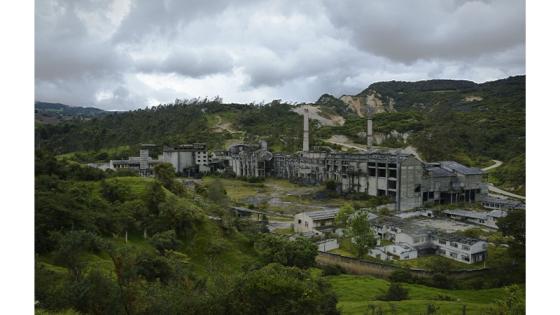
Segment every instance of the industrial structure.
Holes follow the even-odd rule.
[[[356,192],[374,196],[389,196],[394,202],[396,211],[404,211],[433,204],[446,204],[462,202],[480,202],[487,194],[487,186],[483,180],[483,171],[477,168],[470,168],[453,161],[444,161],[433,163],[426,163],[411,154],[389,152],[372,149],[373,140],[371,116],[367,119],[368,151],[352,153],[344,152],[336,152],[328,148],[315,148],[310,151],[309,140],[309,115],[305,109],[303,117],[303,146],[302,151],[292,154],[277,153],[273,154],[267,150],[266,143],[259,145],[238,144],[230,147],[224,158],[228,167],[239,177],[263,177],[272,176],[306,184],[318,184],[328,181],[333,181],[337,184],[339,192],[344,193]]]

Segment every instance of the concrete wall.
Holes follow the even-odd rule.
[[[322,252],[326,252],[331,250],[339,248],[339,245],[337,240],[335,239],[329,239],[317,243],[318,247],[318,250]]]

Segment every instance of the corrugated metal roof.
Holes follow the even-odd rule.
[[[486,219],[489,213],[485,212],[480,212],[464,210],[445,210],[444,213],[448,214],[453,215],[471,218],[482,219]]]
[[[485,173],[480,169],[478,168],[473,168],[465,166],[457,162],[453,161],[441,161],[440,163],[441,167],[449,171],[454,172],[455,172],[466,175],[480,175]]]
[[[326,210],[315,211],[309,212],[304,212],[307,216],[314,220],[322,220],[327,219],[334,218],[339,211],[339,209],[328,209]]]

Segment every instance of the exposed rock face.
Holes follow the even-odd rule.
[[[353,110],[358,116],[363,117],[367,116],[368,108],[372,109],[372,114],[382,113],[387,112],[395,112],[394,104],[394,100],[390,98],[388,102],[384,102],[380,94],[374,90],[369,94],[364,96],[358,95],[359,96],[344,95],[339,98]]]
[[[303,115],[305,109],[308,109],[309,118],[313,120],[317,120],[321,125],[328,126],[340,126],[344,125],[345,120],[342,116],[336,115],[329,115],[323,114],[318,106],[306,105],[301,105],[291,110],[297,113]]]
[[[464,98],[464,101],[467,102],[482,101],[483,99],[482,97],[473,95],[469,95]]]

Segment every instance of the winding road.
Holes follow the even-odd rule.
[[[488,183],[488,188],[489,192],[518,199],[524,200],[527,198],[524,196],[518,195],[501,189],[497,187],[490,183]],[[502,165],[504,163],[501,161],[497,160],[493,160],[494,164],[485,168],[482,168],[483,171],[486,172],[490,170],[498,167]]]

